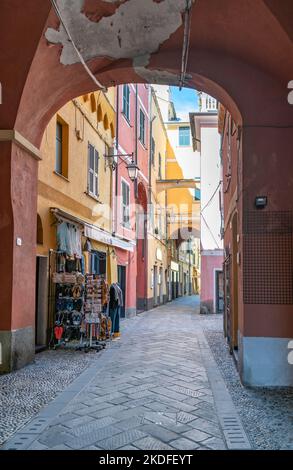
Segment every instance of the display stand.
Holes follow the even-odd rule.
[[[50,287],[51,305],[50,315],[52,328],[49,346],[55,349],[62,347],[70,349],[83,350],[86,352],[90,350],[100,351],[106,347],[106,341],[111,339],[111,327],[108,312],[109,295],[107,282],[104,275],[89,274],[83,275],[80,271],[68,272],[58,272],[58,267],[66,265],[60,262],[58,257],[66,258],[65,253],[55,252],[50,255],[55,258],[50,260],[50,277],[51,283]],[[77,269],[82,263],[76,263]],[[75,261],[71,259],[72,265]]]

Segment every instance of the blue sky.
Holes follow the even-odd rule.
[[[197,93],[194,89],[183,88],[180,92],[178,87],[171,86],[171,92],[176,112],[178,118],[181,118],[181,120],[189,120],[188,112],[194,112],[198,111],[198,102]]]

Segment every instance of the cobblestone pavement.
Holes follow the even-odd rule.
[[[200,321],[214,357],[220,370],[244,425],[254,449],[260,449],[293,450],[293,387],[261,388],[263,387],[251,388],[242,386],[232,356],[229,354],[227,345],[223,337],[223,322],[221,317],[217,316],[201,316]]]
[[[203,449],[250,448],[250,444],[244,432],[239,418],[201,328],[201,321],[198,312],[198,298],[191,297],[181,299],[143,314],[125,323],[121,340],[115,342],[95,359],[83,373],[32,420],[6,443],[3,449],[144,449],[178,449],[182,450]]]
[[[36,355],[34,362],[20,370],[4,375],[0,375],[0,445],[33,417],[59,393],[63,390],[85,369],[96,359],[96,352],[85,354],[81,352],[66,350],[48,350]]]

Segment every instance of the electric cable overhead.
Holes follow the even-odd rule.
[[[107,91],[107,88],[99,82],[87,65],[82,55],[79,50],[75,44],[66,24],[65,24],[57,4],[55,0],[51,0],[52,7],[53,7],[56,14],[65,31],[68,38],[68,39],[72,45],[79,59],[85,70],[97,87],[104,91]]]
[[[201,213],[207,208],[213,199],[216,194],[219,187],[221,186],[222,182],[221,180],[220,180],[215,190],[210,198],[203,208],[201,209]]]
[[[220,247],[212,232],[212,231],[203,215],[202,214],[202,219],[204,222],[208,230],[217,246],[218,249],[220,249]]]
[[[181,90],[184,85],[187,67],[189,51],[190,32],[191,28],[191,16],[192,6],[193,0],[186,0],[186,6],[184,14],[184,33],[182,53],[181,70],[179,82],[179,90]]]

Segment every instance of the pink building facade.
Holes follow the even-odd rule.
[[[222,250],[214,249],[216,250],[206,250],[201,253],[201,291],[200,295],[201,307],[201,313],[223,313],[223,304],[224,300],[223,295],[223,255]]]
[[[199,112],[190,114],[191,127],[193,138],[194,149],[200,153],[201,200],[201,282],[200,297],[201,313],[223,313],[224,300],[223,281],[223,254],[221,200],[222,200],[222,168],[220,156],[220,136],[218,132],[218,121],[217,100],[200,91],[199,96]]]
[[[150,87],[143,84],[136,85],[130,84],[117,86],[116,97],[117,120],[116,125],[116,147],[113,153],[119,155],[115,172],[112,191],[113,197],[113,230],[123,243],[127,243],[127,249],[120,248],[116,249],[116,253],[118,269],[118,280],[125,295],[125,306],[121,316],[132,317],[138,312],[146,309],[147,287],[147,241],[146,224],[148,181],[149,135],[149,105]],[[137,179],[133,181],[129,178],[127,166],[130,162],[135,162],[139,168]]]

